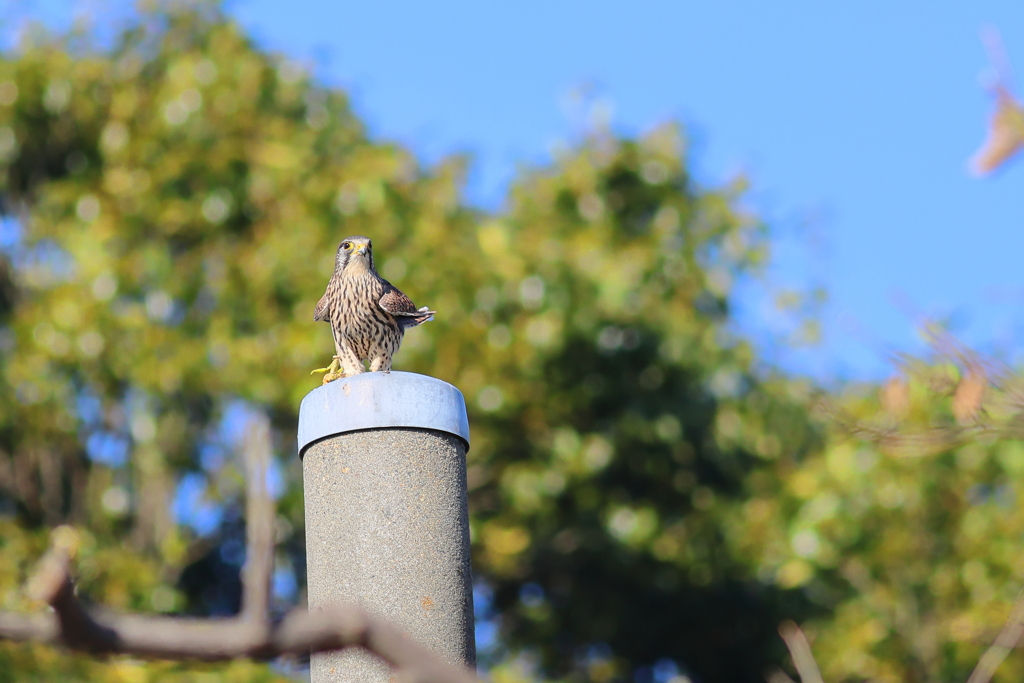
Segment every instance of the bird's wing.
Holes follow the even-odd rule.
[[[422,316],[431,314],[434,312],[423,309],[417,309],[414,303],[402,292],[386,281],[384,281],[384,293],[379,300],[378,304],[383,311],[395,316]]]
[[[314,314],[314,321],[328,320],[328,293],[326,292],[317,303]]]

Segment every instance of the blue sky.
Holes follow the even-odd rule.
[[[887,375],[886,350],[920,348],[914,325],[922,315],[949,318],[956,331],[981,349],[1024,350],[1024,286],[1018,266],[1024,246],[1024,163],[983,181],[968,175],[966,161],[982,140],[990,104],[981,86],[988,61],[978,34],[986,24],[999,27],[1010,55],[1024,69],[1024,5],[1012,2],[935,3],[701,2],[446,2],[442,3],[231,0],[228,10],[265,46],[306,62],[322,80],[345,87],[374,134],[407,143],[429,162],[451,152],[472,152],[476,161],[468,194],[475,203],[496,208],[519,164],[545,163],[554,144],[571,139],[582,118],[569,95],[582,87],[611,104],[615,129],[632,135],[671,118],[689,126],[698,178],[711,185],[744,170],[754,181],[751,203],[775,225],[777,248],[771,286],[824,285],[829,292],[823,345],[805,352],[777,352],[780,362],[825,378],[866,378]],[[775,328],[774,316],[753,287],[741,301],[743,326],[765,337]]]
[[[1024,248],[1024,163],[1014,164],[993,178],[980,180],[967,173],[966,161],[981,142],[991,105],[981,85],[989,63],[978,34],[986,24],[999,27],[1010,56],[1024,74],[1024,4],[980,0],[970,3],[885,2],[833,3],[781,0],[773,3],[709,2],[536,2],[330,2],[311,0],[227,0],[228,11],[263,45],[308,65],[321,81],[345,88],[374,135],[408,144],[427,164],[453,152],[470,152],[475,159],[467,195],[478,206],[499,208],[508,182],[521,164],[545,164],[554,145],[574,138],[584,117],[571,94],[586,90],[592,100],[611,105],[613,127],[633,135],[671,118],[687,125],[697,179],[711,186],[743,171],[753,180],[750,204],[774,226],[775,258],[767,283],[770,288],[823,285],[831,296],[824,312],[824,342],[813,349],[790,350],[769,343],[782,327],[760,283],[746,285],[739,303],[740,326],[760,339],[772,360],[824,379],[882,377],[890,372],[885,352],[921,348],[914,327],[924,315],[948,319],[957,333],[977,347],[1014,357],[1024,348],[1024,286],[1018,265]],[[56,23],[78,10],[100,17],[116,0],[0,0],[4,12],[42,13]]]

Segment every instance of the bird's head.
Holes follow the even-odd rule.
[[[350,236],[341,242],[338,249],[336,259],[336,271],[342,274],[351,275],[374,270],[371,239],[363,236]]]

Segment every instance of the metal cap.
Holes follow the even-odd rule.
[[[298,430],[298,447],[300,458],[309,445],[324,438],[351,431],[392,427],[420,428],[446,432],[461,438],[469,449],[469,428],[464,397],[458,389],[449,383],[427,376],[412,373],[392,371],[388,373],[370,372],[339,379],[312,391],[304,398],[300,406]]]

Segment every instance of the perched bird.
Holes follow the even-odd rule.
[[[325,373],[324,384],[335,379],[365,372],[363,361],[369,361],[371,372],[390,371],[393,357],[401,343],[405,330],[431,320],[435,312],[423,307],[417,309],[410,299],[376,272],[373,260],[371,239],[361,236],[351,236],[341,242],[336,255],[335,268],[325,293],[316,306],[313,321],[328,321],[331,325],[337,354],[329,367],[312,371]]]

